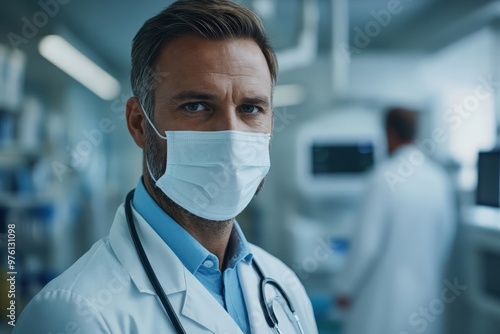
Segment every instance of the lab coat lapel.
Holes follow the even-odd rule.
[[[241,330],[231,317],[200,282],[185,267],[178,258],[149,225],[137,212],[133,209],[137,230],[148,258],[168,298],[177,314],[181,314],[214,333],[221,334],[242,334]],[[109,238],[112,247],[117,257],[129,274],[132,280],[140,292],[155,295],[156,294],[144,270],[134,247],[128,228],[123,204],[117,211],[111,230]],[[189,323],[180,319],[189,334]],[[184,298],[179,298],[178,292],[186,293]],[[162,306],[158,299],[158,306]]]
[[[173,252],[135,210],[133,210],[137,230],[143,246],[150,262],[166,294],[172,294],[186,290],[184,270],[179,269],[184,267]],[[109,236],[110,244],[118,259],[130,276],[137,288],[141,293],[156,294],[142,265],[133,244],[127,224],[125,215],[124,204],[117,211]]]
[[[191,273],[186,270],[186,280],[187,286],[186,295],[183,308],[182,309],[182,314],[217,334],[242,334],[241,330],[230,315],[224,309],[200,282]]]
[[[265,319],[260,302],[259,293],[260,295],[260,278],[254,269],[251,264],[241,262],[238,266],[239,276],[242,287],[250,324],[251,333],[257,333],[259,334],[270,333],[270,329]]]

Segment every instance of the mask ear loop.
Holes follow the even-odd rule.
[[[157,179],[154,176],[151,170],[148,159],[146,159],[146,163],[148,171],[150,176],[153,180],[156,184],[157,183]]]
[[[145,111],[142,105],[143,104],[138,104],[140,105],[144,115],[148,122],[154,130],[159,137],[163,139],[167,140],[167,138],[166,136],[162,136],[156,128],[146,112]]]
[[[142,104],[139,103],[139,104],[144,115],[150,125],[154,130],[159,137],[163,139],[167,140],[167,138],[166,136],[162,136],[156,128],[146,112],[145,111],[142,105]],[[147,168],[151,178],[152,178],[155,183],[157,182],[157,180],[154,176],[152,172],[149,163],[149,161],[146,157],[146,162]]]

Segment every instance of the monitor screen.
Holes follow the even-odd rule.
[[[362,173],[370,169],[374,163],[374,148],[372,143],[363,142],[363,143],[342,144],[314,143],[312,146],[312,174],[316,176],[321,175],[350,174],[355,173]]]
[[[500,207],[500,150],[495,151],[485,152],[479,152],[478,165],[478,180],[476,194],[476,204],[489,206]]]
[[[483,290],[487,295],[496,299],[500,300],[500,254],[489,251],[484,251],[482,255],[483,281]]]

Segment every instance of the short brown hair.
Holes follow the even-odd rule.
[[[177,37],[187,34],[199,36],[212,40],[222,40],[232,38],[251,38],[257,43],[266,59],[271,76],[273,87],[276,83],[278,68],[276,56],[270,45],[262,23],[256,14],[246,7],[228,0],[180,0],[175,2],[155,16],[146,21],[133,39],[132,52],[131,86],[133,93],[139,100],[148,114],[152,115],[154,107],[154,96],[155,80],[159,81],[154,72],[160,53],[168,42]]]
[[[392,129],[395,132],[399,139],[406,141],[411,141],[415,139],[417,131],[417,113],[414,111],[409,109],[398,107],[393,107],[387,110],[385,120],[385,124],[386,130]]]

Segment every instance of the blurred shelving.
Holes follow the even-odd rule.
[[[0,151],[0,168],[13,168],[34,161],[41,156],[42,153],[40,151],[32,150],[28,150],[20,148],[2,148]]]
[[[0,80],[0,84],[15,87],[16,96],[0,94],[0,248],[1,252],[0,271],[2,278],[0,282],[0,316],[5,319],[8,304],[12,299],[5,293],[8,289],[5,273],[9,271],[17,271],[15,285],[16,321],[23,308],[42,287],[59,274],[74,260],[71,245],[76,243],[72,229],[79,218],[77,198],[68,195],[69,189],[75,185],[71,180],[79,175],[69,176],[64,183],[59,181],[51,166],[52,162],[64,155],[64,149],[68,144],[60,117],[44,100],[38,93],[37,87],[32,87],[29,93],[24,92],[24,62],[30,62],[29,58],[0,44],[0,69],[5,73],[16,71],[15,75],[6,75],[7,82]],[[15,226],[15,268],[7,270],[7,231],[11,226]],[[10,332],[11,327],[0,327],[0,332]],[[11,61],[11,57],[16,57],[16,61]],[[51,120],[59,121],[50,124]]]

